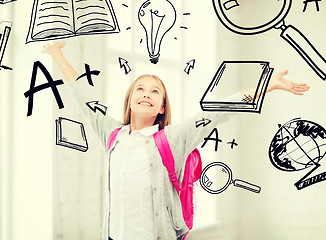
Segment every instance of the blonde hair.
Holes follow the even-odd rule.
[[[123,120],[125,125],[130,124],[131,112],[131,106],[130,108],[131,102],[131,97],[135,86],[137,81],[142,78],[147,77],[151,77],[157,80],[163,87],[163,99],[164,113],[162,114],[158,114],[154,123],[155,124],[159,124],[159,130],[163,129],[167,125],[171,124],[171,109],[169,100],[167,92],[164,84],[162,80],[158,77],[154,75],[144,74],[146,75],[142,75],[132,82],[127,91],[125,97],[123,111]]]

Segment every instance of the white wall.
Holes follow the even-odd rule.
[[[299,82],[305,82],[312,88],[303,96],[295,96],[284,93],[274,92],[267,96],[262,112],[259,116],[245,115],[241,117],[239,139],[242,143],[239,149],[239,175],[254,180],[262,185],[262,191],[259,197],[252,196],[242,191],[240,197],[241,205],[239,213],[241,224],[239,230],[242,239],[322,239],[325,234],[326,221],[323,216],[325,211],[324,203],[326,196],[323,182],[319,183],[298,191],[293,184],[306,174],[308,170],[296,172],[283,172],[273,167],[267,155],[271,140],[278,130],[278,124],[282,125],[291,119],[299,117],[315,122],[325,127],[325,114],[324,110],[325,94],[325,82],[318,77],[303,60],[296,51],[281,38],[279,37],[280,31],[275,29],[256,37],[241,37],[241,56],[269,60],[276,71],[289,69],[288,79]],[[309,3],[304,13],[302,1],[294,1],[291,9],[285,20],[286,24],[290,24],[299,29],[308,38],[324,57],[326,56],[326,35],[324,26],[326,6],[325,0],[320,2],[320,9],[318,13],[314,3]],[[324,172],[323,160],[321,162],[322,167],[316,173]]]
[[[28,28],[29,18],[27,7],[32,3],[19,1],[0,6],[1,20],[8,20],[13,22],[13,28],[3,62],[3,64],[12,67],[13,71],[1,70],[1,160],[2,164],[1,173],[2,199],[1,214],[2,220],[1,239],[52,239],[53,199],[53,164],[52,145],[53,141],[52,100],[47,94],[42,93],[38,94],[34,107],[33,118],[27,118],[27,101],[23,93],[29,89],[33,61],[38,60],[35,53],[39,53],[40,46],[35,45],[25,48],[25,35]],[[45,80],[40,77],[40,82]],[[13,4],[22,4],[17,6]]]

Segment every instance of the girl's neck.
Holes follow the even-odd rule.
[[[132,113],[131,115],[130,122],[130,133],[134,130],[139,130],[143,129],[147,127],[153,126],[156,118],[135,117]]]

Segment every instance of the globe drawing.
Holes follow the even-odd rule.
[[[269,149],[269,158],[273,165],[280,170],[285,171],[298,171],[314,166],[319,165],[319,161],[326,155],[326,130],[318,124],[307,120],[301,120],[300,118],[296,118],[279,127],[279,128],[272,140]]]

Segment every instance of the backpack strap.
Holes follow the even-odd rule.
[[[162,159],[162,161],[164,165],[168,171],[170,179],[173,184],[175,188],[178,192],[182,190],[179,185],[175,169],[174,159],[168,142],[164,130],[164,128],[153,135],[155,143],[158,149]]]
[[[122,128],[118,128],[114,130],[110,135],[108,139],[107,146],[107,152],[108,152],[110,148],[111,148],[113,144],[116,139],[118,133],[121,129]]]

